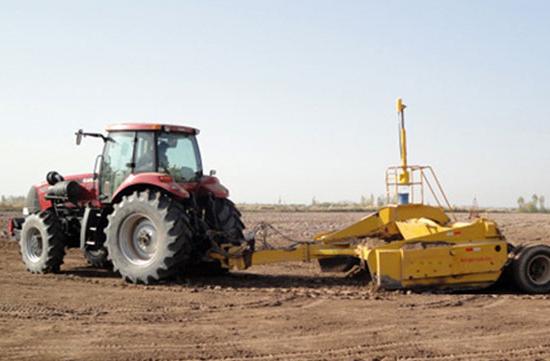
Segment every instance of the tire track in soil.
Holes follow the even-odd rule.
[[[381,353],[386,356],[408,361],[435,360],[484,360],[507,359],[511,357],[521,357],[522,361],[528,356],[535,357],[539,360],[545,356],[550,356],[550,343],[496,350],[473,351],[462,353],[434,354],[429,351],[420,351],[427,354],[421,357],[415,356],[406,356],[399,352],[390,352],[396,348],[410,347],[409,351],[418,353],[420,348],[428,345],[417,343],[373,345],[368,346],[363,345],[322,350],[294,352],[288,352],[275,354],[253,355],[241,357],[221,356],[207,356],[210,361],[250,361],[273,360],[317,360],[328,357],[354,357],[375,356]],[[114,351],[119,353],[134,354],[138,353],[145,357],[142,353],[148,353],[156,355],[170,353],[182,353],[187,350],[166,346],[153,345],[136,347],[132,346],[130,350],[117,347],[101,347],[102,352]],[[69,352],[57,349],[41,349],[25,350],[25,356],[20,352],[3,354],[9,358],[30,357],[34,355],[54,354],[63,356],[69,354]],[[98,348],[90,349],[77,348],[79,352],[90,353],[99,353]],[[191,356],[183,358],[181,356],[177,359],[186,360],[205,360],[204,355],[198,358]],[[224,349],[220,354],[227,353]],[[211,350],[209,355],[214,354]]]
[[[407,348],[412,352],[417,353],[422,349],[443,342],[447,343],[455,341],[459,341],[463,342],[464,338],[440,338],[433,341],[428,340],[420,341],[388,342],[375,345],[361,345],[312,351],[305,351],[291,352],[268,355],[262,355],[249,357],[221,358],[216,360],[235,361],[240,361],[283,360],[317,360],[321,357],[325,358],[328,356],[333,357],[338,359],[344,356],[362,356],[371,355],[374,353],[382,353],[387,356],[396,356],[402,359],[409,359],[398,351]],[[474,351],[464,354],[465,359],[477,359],[470,357],[480,354],[489,355],[500,355],[505,354],[508,350],[488,350],[484,351]],[[545,353],[550,354],[550,349],[547,337],[540,337],[542,338],[530,339],[530,341],[544,341],[538,344],[543,344]],[[447,358],[454,359],[452,355],[439,355],[432,357],[416,357],[416,359],[437,359],[436,357],[443,359]],[[523,351],[528,352],[532,350],[534,346],[527,346],[513,348],[514,352]],[[486,341],[492,339],[494,340],[494,336],[492,335],[481,338]],[[506,335],[514,339],[516,335]],[[546,334],[548,332],[538,332]],[[471,348],[472,343],[468,344]]]
[[[393,355],[396,350],[402,350],[406,348],[412,352],[431,346],[436,346],[442,343],[455,345],[464,343],[464,338],[459,336],[445,337],[429,340],[390,342],[383,342],[375,344],[362,344],[353,346],[304,351],[296,351],[240,357],[209,357],[210,360],[240,361],[265,360],[316,360],[321,356],[365,355],[367,352],[370,356],[374,352],[389,352]],[[400,355],[400,359],[410,360],[433,359],[458,359],[481,355],[486,357],[511,353],[529,352],[536,348],[541,348],[541,353],[550,354],[550,346],[547,335],[549,330],[539,330],[537,331],[513,332],[477,336],[468,341],[469,348],[475,345],[483,346],[489,341],[498,341],[503,342],[523,338],[533,342],[537,346],[528,346],[466,352],[461,354],[452,354],[425,356],[421,357]],[[87,353],[102,351],[115,351],[119,353],[142,353],[177,352],[182,353],[191,349],[195,350],[203,348],[210,353],[226,353],[228,347],[241,347],[249,345],[259,346],[267,344],[273,344],[273,338],[269,337],[259,339],[228,342],[209,342],[178,345],[170,344],[132,345],[110,344],[86,345],[78,346],[79,351]],[[3,347],[3,353],[9,356],[24,353],[40,353],[67,354],[71,349],[64,348],[57,346],[19,346],[15,347]],[[298,346],[307,340],[319,340],[320,335],[306,335],[287,338],[287,343],[297,341]],[[328,333],[324,335],[334,340],[335,333]],[[343,335],[364,334],[365,330],[360,331]]]
[[[156,344],[150,345],[135,345],[129,346],[124,344],[110,343],[103,343],[100,341],[94,345],[85,345],[79,346],[79,350],[85,350],[89,351],[99,349],[113,350],[114,349],[124,349],[130,347],[133,349],[147,349],[152,347],[184,349],[199,348],[207,348],[212,349],[213,347],[221,349],[249,344],[251,340],[237,340],[220,342],[213,341],[172,345],[174,344],[160,345]],[[338,333],[339,336],[358,336],[366,333],[390,331],[398,327],[395,325],[387,325],[389,326],[376,327],[359,330],[344,330]],[[24,345],[26,346],[9,346],[1,348],[4,351],[10,351],[14,352],[28,350],[32,349],[40,352],[53,351],[58,350],[59,346],[40,345],[32,346]],[[327,332],[325,333],[290,336],[289,340],[302,342],[310,340],[334,339],[334,332]],[[252,343],[268,343],[274,339],[271,337],[255,338]],[[129,353],[133,350],[127,350]]]
[[[451,360],[455,361],[462,360],[475,360],[479,361],[486,360],[495,360],[495,357],[499,357],[500,360],[507,360],[511,357],[517,357],[521,356],[524,361],[526,356],[536,357],[541,361],[540,357],[545,356],[550,356],[550,343],[546,344],[526,347],[522,347],[499,350],[475,351],[463,353],[443,355],[438,355],[419,357],[400,357],[400,360],[407,361],[440,360]]]
[[[49,316],[56,319],[63,315],[72,316],[86,316],[98,314],[104,315],[108,314],[161,315],[166,314],[167,321],[176,313],[185,313],[198,310],[203,311],[211,311],[222,312],[228,310],[244,310],[259,309],[267,307],[277,307],[287,302],[297,299],[292,296],[287,298],[275,299],[267,299],[259,300],[238,304],[231,303],[217,306],[205,306],[197,302],[190,302],[184,305],[167,307],[163,306],[158,307],[137,305],[133,307],[119,307],[113,308],[108,311],[101,311],[101,305],[91,303],[87,304],[80,304],[75,309],[66,307],[31,304],[0,304],[0,319],[5,318],[25,318],[38,316],[42,319],[47,320]]]
[[[197,288],[183,285],[179,287],[175,287],[171,285],[138,286],[126,283],[118,279],[114,280],[106,277],[85,278],[61,273],[62,274],[51,274],[36,276],[50,281],[78,283],[88,285],[92,284],[100,288],[107,286],[113,289],[121,289],[133,291],[159,292],[170,293],[191,293],[200,292],[204,293],[209,292],[218,294],[221,293],[227,293],[234,296],[238,295],[247,296],[251,294],[292,294],[296,296],[301,296],[314,298],[321,297],[336,300],[364,300],[368,299],[385,300],[390,300],[396,297],[396,292],[383,292],[385,291],[372,292],[363,285],[349,286],[335,285],[327,281],[325,285],[321,283],[316,284],[316,287],[294,287],[288,288],[284,287],[266,288],[261,287],[255,288],[246,288],[254,283],[247,280],[240,280],[237,282],[245,288],[242,289],[235,289],[231,287],[218,289],[213,286],[205,286]],[[347,280],[342,277],[342,281]],[[31,280],[29,284],[34,284]]]
[[[31,304],[0,304],[0,318],[27,319],[53,320],[66,319],[77,320],[81,318],[91,317],[108,316],[105,320],[94,320],[99,323],[110,323],[110,318],[122,314],[128,315],[130,319],[140,320],[145,318],[149,321],[157,323],[167,322],[172,323],[200,318],[201,322],[215,321],[219,320],[219,316],[201,316],[199,312],[217,312],[250,310],[268,308],[279,308],[290,303],[295,307],[306,309],[313,308],[325,302],[330,298],[318,298],[310,303],[311,297],[300,294],[285,293],[286,297],[268,298],[242,303],[232,303],[212,306],[193,301],[181,305],[169,306],[150,306],[136,305],[132,307],[116,307],[105,311],[104,307],[95,303],[79,303],[77,308]],[[179,314],[184,314],[183,318],[173,318]],[[286,312],[284,309],[279,312]]]
[[[2,304],[0,307],[0,320],[5,318],[38,320],[65,319],[70,319],[93,318],[108,314],[97,307],[84,307],[81,309],[74,309],[61,307],[57,306],[53,307],[49,306],[33,305],[28,306],[24,305],[18,305]]]

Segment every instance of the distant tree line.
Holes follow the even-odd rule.
[[[24,196],[6,196],[2,195],[0,198],[0,209],[20,209],[24,206],[25,198]]]
[[[340,205],[344,204],[355,205],[366,209],[380,207],[384,206],[388,204],[386,195],[380,195],[376,197],[372,194],[368,195],[370,196],[362,195],[359,202],[346,201],[336,202],[319,202],[314,196],[310,205],[313,206],[320,206],[334,204],[340,204]]]
[[[387,204],[387,200],[385,195],[380,195],[376,197],[372,194],[369,195],[371,196],[366,196],[362,195],[360,199],[360,205],[361,205],[368,208],[369,207],[381,207]]]
[[[396,195],[389,203],[386,195],[380,195],[376,197],[372,194],[368,195],[362,195],[358,201],[344,201],[332,202],[318,201],[316,197],[313,197],[309,205],[302,205],[302,208],[313,210],[331,209],[354,210],[374,210],[381,207],[385,206],[389,204],[393,204],[397,203],[397,199]]]
[[[549,211],[545,205],[545,197],[541,195],[533,194],[530,200],[526,201],[524,197],[519,197],[517,201],[518,209],[519,212],[536,213],[546,213]]]

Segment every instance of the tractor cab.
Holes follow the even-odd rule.
[[[103,151],[96,161],[94,169],[94,185],[95,191],[101,203],[110,203],[119,201],[122,196],[145,186],[159,189],[184,199],[193,194],[200,196],[209,193],[221,198],[228,198],[228,190],[212,175],[204,176],[200,152],[196,137],[199,133],[198,129],[182,126],[154,124],[122,124],[107,127],[107,136],[99,133],[86,133],[81,130],[77,132],[77,145],[81,142],[83,137],[89,136],[102,138],[105,144]]]
[[[203,174],[201,158],[196,136],[198,130],[192,128],[177,126],[141,124],[130,124],[109,127],[103,153],[100,158],[100,166],[98,174],[98,186],[100,197],[105,201],[109,201],[130,175],[153,173],[160,173],[171,177],[175,183],[187,183],[199,181]]]

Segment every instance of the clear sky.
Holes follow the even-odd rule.
[[[132,1],[0,1],[0,119],[3,136],[0,144],[1,194],[25,194],[30,185],[42,179],[49,169],[65,174],[91,171],[96,154],[101,151],[101,141],[87,139],[84,146],[75,147],[73,134],[78,128],[99,132],[108,124],[127,121],[162,122],[191,125],[201,129],[200,141],[206,170],[215,169],[236,202],[310,202],[313,197],[325,201],[358,200],[362,194],[383,194],[384,167],[398,162],[397,133],[394,100],[400,96],[407,102],[411,162],[433,164],[454,204],[470,205],[475,195],[482,206],[513,206],[518,196],[536,193],[550,196],[550,40],[550,1],[441,1],[281,1]]]

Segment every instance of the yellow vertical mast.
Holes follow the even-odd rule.
[[[397,113],[398,117],[399,129],[400,153],[401,159],[401,171],[399,175],[398,187],[404,188],[410,186],[410,175],[408,167],[407,158],[407,144],[405,124],[405,120],[404,111],[406,107],[401,98],[398,98],[396,104]],[[398,188],[398,200],[399,204],[408,204],[410,195],[408,189],[404,189],[400,192]]]

